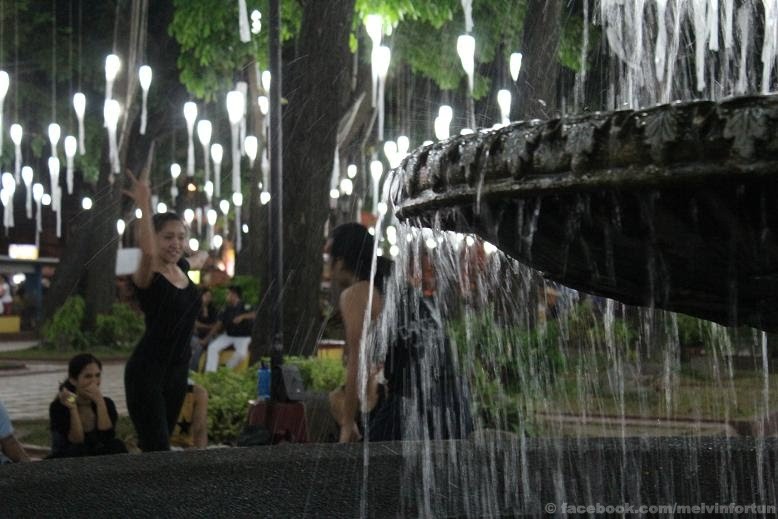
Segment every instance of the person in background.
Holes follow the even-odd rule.
[[[188,269],[200,270],[209,256],[203,251],[184,257],[187,247],[187,229],[182,218],[171,212],[154,214],[151,208],[151,194],[147,170],[138,179],[128,171],[131,189],[123,192],[134,200],[142,215],[137,224],[141,257],[138,267],[132,275],[135,292],[145,317],[145,331],[125,366],[125,386],[127,407],[138,436],[138,445],[143,452],[170,450],[170,438],[182,405],[186,392],[194,324],[201,306],[201,298],[197,288],[187,275]]]
[[[9,314],[12,312],[13,302],[13,295],[11,287],[7,279],[4,275],[0,275],[0,315],[5,314]]]
[[[206,448],[208,443],[207,428],[207,422],[208,392],[201,386],[190,380],[182,407],[171,438],[171,445],[180,448],[195,448],[202,449]]]
[[[195,322],[195,332],[191,340],[192,354],[190,362],[190,371],[198,371],[200,359],[203,350],[207,347],[208,343],[205,339],[213,327],[217,322],[217,311],[212,301],[213,295],[209,288],[204,288],[201,294],[201,307]]]
[[[235,348],[235,352],[227,366],[232,369],[241,363],[248,355],[248,351],[251,340],[251,333],[255,312],[242,301],[242,289],[237,286],[229,286],[226,306],[219,316],[219,320],[202,341],[208,345],[205,372],[212,372],[217,370],[221,351],[231,346]],[[211,341],[212,337],[220,333],[217,337]]]
[[[24,462],[30,461],[29,457],[14,435],[15,432],[10,418],[2,402],[0,400],[0,464]]]
[[[343,443],[360,440],[361,436],[356,420],[359,408],[358,382],[360,358],[363,354],[364,346],[362,342],[363,324],[368,313],[371,325],[383,309],[383,294],[380,288],[392,264],[380,257],[371,298],[370,278],[374,251],[374,240],[365,227],[357,223],[346,223],[335,228],[324,250],[329,254],[332,288],[340,293],[337,304],[345,327],[344,363],[346,370],[346,380],[343,386],[329,394],[331,413],[340,427],[339,442]],[[381,401],[377,374],[381,370],[371,366],[371,373],[368,379],[366,401],[361,403],[363,411],[372,411]]]
[[[50,406],[49,410],[51,437],[51,458],[91,456],[126,453],[127,449],[122,441],[115,437],[115,431],[118,415],[115,404],[110,398],[103,396],[100,389],[102,370],[102,363],[90,353],[82,353],[71,358],[68,365],[68,378],[60,386],[60,391]]]

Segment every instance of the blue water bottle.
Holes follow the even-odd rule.
[[[263,362],[258,371],[257,393],[259,400],[270,399],[271,375],[271,371]]]

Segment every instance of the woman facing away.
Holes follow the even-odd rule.
[[[142,451],[170,450],[170,437],[187,390],[188,368],[190,356],[190,342],[196,318],[201,307],[201,299],[198,290],[187,274],[189,269],[200,270],[207,259],[207,254],[201,251],[184,259],[184,254],[187,249],[187,230],[181,217],[172,212],[152,215],[149,184],[143,175],[138,180],[128,171],[132,189],[124,192],[134,200],[142,215],[138,222],[138,230],[141,259],[132,279],[140,305],[145,317],[145,331],[127,363],[125,370],[125,386],[127,407],[138,436],[138,444]]]
[[[339,299],[339,306],[346,332],[345,348],[346,382],[343,388],[332,392],[330,398],[332,413],[340,427],[339,442],[348,442],[360,439],[360,430],[356,424],[359,395],[358,385],[360,358],[370,349],[362,341],[363,335],[370,338],[374,355],[379,354],[368,367],[369,372],[362,412],[369,412],[364,428],[369,441],[379,441],[465,438],[473,431],[473,423],[469,408],[469,392],[466,381],[460,374],[442,316],[433,297],[435,277],[429,257],[422,253],[420,265],[412,268],[408,279],[394,279],[396,290],[384,291],[383,287],[391,262],[381,257],[377,258],[376,287],[370,300],[370,275],[374,239],[360,224],[345,224],[334,228],[329,246],[333,286],[343,289]],[[385,304],[392,308],[393,320],[376,327],[375,323]],[[365,322],[370,322],[370,333],[362,334]],[[383,381],[379,384],[379,372]]]
[[[68,362],[68,379],[61,384],[59,394],[50,405],[51,457],[74,457],[126,453],[127,449],[122,441],[115,437],[115,429],[118,416],[114,402],[109,398],[103,396],[100,390],[102,369],[102,363],[90,353],[84,353],[75,356]]]
[[[383,307],[383,295],[378,288],[389,266],[382,262],[376,275],[376,286],[370,299],[370,278],[374,245],[374,240],[365,227],[356,223],[346,223],[335,228],[327,245],[327,251],[330,256],[332,285],[337,290],[341,290],[338,303],[345,329],[344,361],[346,369],[346,378],[344,386],[330,394],[330,401],[332,413],[340,428],[339,442],[358,441],[361,436],[356,421],[359,405],[359,394],[358,381],[360,357],[363,353],[362,342],[363,328],[366,315],[369,311],[369,322],[373,322],[379,315]],[[379,394],[376,373],[372,373],[368,380],[366,401],[362,407],[366,411],[373,410],[379,402]]]

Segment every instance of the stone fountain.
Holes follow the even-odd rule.
[[[745,325],[778,332],[778,212],[772,210],[778,191],[778,96],[732,98],[718,103],[706,101],[668,104],[647,109],[596,113],[552,120],[520,122],[489,132],[454,137],[419,149],[406,158],[393,180],[391,195],[399,217],[426,226],[478,234],[518,260],[541,271],[546,277],[582,291],[612,298],[634,305],[651,306],[686,313],[729,325]]]

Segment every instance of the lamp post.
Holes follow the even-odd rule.
[[[201,119],[197,124],[197,131],[198,139],[203,149],[205,180],[206,182],[210,180],[210,169],[209,146],[212,135],[212,125],[209,120]]]
[[[211,157],[214,163],[214,193],[217,198],[220,197],[221,173],[221,166],[223,158],[223,148],[220,144],[216,143],[211,146],[210,150],[211,152]]]
[[[15,148],[15,160],[14,177],[18,185],[21,181],[20,174],[21,174],[22,154],[21,144],[23,135],[23,129],[21,125],[17,123],[11,125],[10,130],[10,136]]]
[[[142,107],[140,129],[140,134],[145,135],[147,124],[147,103],[148,93],[152,79],[152,71],[151,67],[147,65],[143,65],[139,69],[138,73],[139,81],[142,91]]]
[[[121,67],[121,62],[119,57],[114,54],[109,54],[105,60],[106,97],[106,101],[112,99],[112,94],[113,84],[118,73]]]
[[[239,133],[240,123],[243,118],[245,110],[245,99],[241,92],[237,90],[228,92],[226,100],[227,109],[232,132],[232,192],[241,192],[240,177],[240,162],[239,139]]]
[[[72,194],[74,185],[74,159],[77,152],[78,143],[76,137],[69,135],[64,138],[64,148],[66,159],[66,181],[68,194]]]
[[[84,120],[86,101],[85,95],[78,91],[73,98],[73,102],[74,110],[77,116],[79,133],[78,132],[79,146],[79,153],[84,156],[85,152],[85,139]]]
[[[10,78],[7,72],[3,70],[0,70],[0,135],[2,135],[3,125],[3,109],[4,101],[8,91],[10,84]],[[4,140],[0,138],[0,157],[2,154],[2,141]]]
[[[195,163],[193,137],[194,126],[197,116],[197,105],[192,101],[184,103],[183,112],[186,122],[188,137],[187,160],[187,166],[186,171],[187,177],[194,177]]]
[[[32,190],[33,172],[32,168],[28,166],[24,166],[21,173],[23,182],[24,182],[26,194],[26,214],[28,219],[32,219]]]
[[[467,99],[468,115],[468,124],[470,128],[475,129],[475,119],[473,95],[475,40],[473,36],[469,34],[459,35],[457,42],[457,52],[460,58],[462,66],[468,78],[468,95]]]
[[[117,130],[118,120],[121,113],[121,108],[118,101],[111,99],[107,99],[104,105],[104,115],[105,127],[107,128],[109,136],[109,156],[112,166],[113,173],[117,175],[120,171],[117,140]]]

